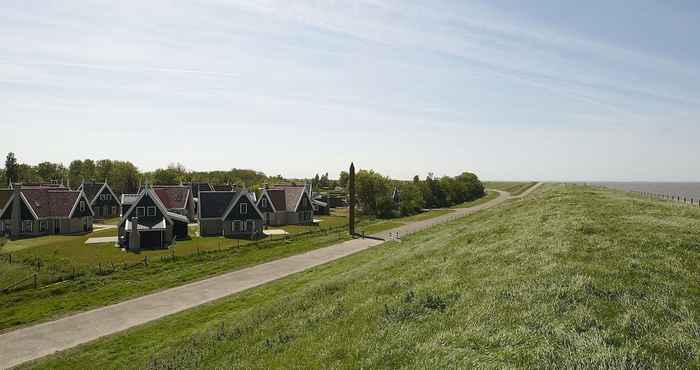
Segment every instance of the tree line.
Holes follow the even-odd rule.
[[[393,180],[372,170],[359,170],[356,175],[356,191],[358,204],[363,213],[376,217],[385,218],[415,214],[424,209],[449,207],[480,198],[485,194],[484,186],[474,173],[465,172],[455,177],[446,176],[438,178],[431,173],[422,180],[416,175],[412,181],[403,181]],[[347,172],[341,172],[338,182],[339,186],[347,187],[349,177]],[[398,202],[393,197],[395,187],[399,190]]]
[[[230,184],[245,185],[251,187],[258,187],[269,181],[282,181],[281,176],[269,178],[262,172],[245,169],[234,169],[227,171],[192,171],[187,169],[181,164],[172,164],[165,168],[149,171],[141,172],[132,162],[106,159],[98,160],[89,159],[73,160],[66,168],[62,163],[42,162],[36,165],[21,163],[16,157],[14,153],[10,152],[6,156],[5,167],[0,170],[0,186],[5,186],[11,183],[61,183],[74,189],[78,187],[82,181],[95,181],[99,183],[107,181],[117,194],[138,192],[138,186],[146,181],[152,184],[167,185],[175,185],[186,182],[208,182],[214,184]]]

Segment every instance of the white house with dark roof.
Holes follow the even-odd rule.
[[[311,190],[309,185],[277,185],[273,187],[267,187],[263,189],[257,202],[257,206],[264,216],[265,224],[271,226],[277,226],[294,224],[299,225],[312,224],[314,211],[311,195]]]
[[[201,236],[221,236],[237,238],[254,238],[262,236],[262,230],[264,222],[264,216],[257,207],[253,196],[245,188],[237,192],[200,192],[198,207],[198,219]]]
[[[72,191],[62,188],[33,187],[24,188],[20,185],[15,185],[12,190],[0,190],[0,202],[5,204],[0,205],[0,234],[6,234],[13,238],[28,237],[57,234],[75,234],[92,232],[94,213],[84,192],[80,191]]]

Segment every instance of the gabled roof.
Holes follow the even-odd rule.
[[[213,190],[219,192],[226,191],[230,192],[234,190],[233,186],[229,184],[215,184],[213,185],[212,186]],[[200,190],[203,191],[205,190]]]
[[[119,199],[111,188],[106,182],[99,184],[94,182],[83,182],[77,190],[82,190],[85,194],[91,205],[97,200],[97,196],[103,192],[105,188],[107,189],[112,196],[115,201],[119,202]]]
[[[77,190],[81,190],[84,191],[86,196],[90,201],[92,203],[100,191],[104,184],[91,181],[87,182],[83,181]]]
[[[183,184],[187,186],[188,186],[192,189],[193,196],[198,196],[200,192],[209,191],[214,191],[215,189],[207,182],[192,182],[188,183]]]
[[[71,217],[80,199],[85,200],[90,211],[94,214],[87,199],[82,191],[74,191],[60,190],[48,188],[31,188],[27,189],[21,188],[20,193],[22,199],[36,218],[67,217]]]
[[[131,206],[127,212],[122,216],[119,226],[125,223],[125,222],[136,207],[139,202],[147,195],[152,199],[154,203],[159,209],[168,223],[172,223],[172,219],[170,218],[169,213],[167,209],[153,189],[149,186],[145,186],[141,191],[136,200],[131,203]]]
[[[224,192],[209,191],[205,192],[201,192],[199,199],[199,219],[217,218],[221,218],[233,199],[237,197],[237,192]]]
[[[0,214],[2,214],[2,212],[8,203],[11,198],[13,194],[13,190],[11,189],[0,189]]]
[[[153,189],[167,209],[182,209],[186,208],[190,192],[189,188],[185,186],[154,186]]]
[[[273,212],[277,212],[274,202],[271,201],[270,196],[267,191],[267,189],[264,189],[261,194],[260,198],[257,201],[256,206],[260,206],[259,205],[263,198],[269,199],[268,200],[273,210]]]
[[[242,191],[238,192],[236,197],[232,200],[222,215],[221,219],[225,219],[235,206],[239,202],[240,198],[244,196],[248,198],[251,203],[252,207],[259,215],[261,219],[265,218],[256,205],[254,200],[251,197],[247,190],[243,189]]]
[[[278,185],[266,190],[277,211],[287,211],[294,212],[298,207],[304,194],[308,192],[307,186],[303,185]]]

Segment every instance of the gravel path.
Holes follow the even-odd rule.
[[[13,331],[0,335],[0,368],[8,368],[112,334],[261,285],[364,250],[383,243],[383,239],[389,240],[394,235],[404,236],[478,211],[496,206],[510,199],[523,197],[533,192],[538,185],[517,197],[511,197],[508,193],[499,191],[499,197],[488,202],[474,207],[459,209],[450,214],[422,221],[413,222],[392,230],[381,232],[365,239],[355,239],[320,249],[235,271],[112,305],[77,314],[53,321]]]

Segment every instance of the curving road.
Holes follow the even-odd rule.
[[[323,248],[220,275],[130,300],[29,327],[23,328],[0,335],[0,368],[5,369],[64,350],[188,309],[312,268],[367,249],[383,243],[383,239],[391,239],[393,235],[405,236],[441,223],[499,205],[508,200],[527,196],[542,184],[537,184],[519,196],[512,196],[507,192],[496,190],[500,196],[483,204],[468,208],[457,209],[452,213],[431,219],[409,223],[398,228],[371,235],[372,239],[355,239]]]

